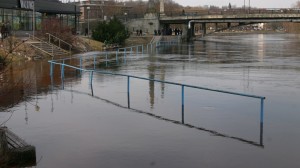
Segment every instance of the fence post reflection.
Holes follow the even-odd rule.
[[[182,124],[184,124],[184,85],[182,85]]]
[[[260,118],[260,145],[263,146],[263,130],[264,116],[264,99],[266,98],[261,98],[261,103]]]
[[[54,67],[52,66],[54,66],[52,62],[50,64],[50,76],[53,76]]]
[[[127,94],[128,104],[128,108],[130,108],[130,76],[127,76]]]

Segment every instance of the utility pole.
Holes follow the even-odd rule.
[[[89,38],[90,26],[89,24],[90,20],[90,6],[87,7],[88,17],[88,34],[87,34]]]

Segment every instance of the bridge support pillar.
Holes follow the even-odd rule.
[[[194,23],[190,23],[190,25],[185,26],[187,31],[186,36],[187,34],[187,41],[190,41],[192,38],[193,37],[195,36],[194,27],[195,24]]]
[[[191,24],[190,30],[190,34],[191,32],[190,36],[193,37],[195,36],[195,23],[193,21]]]
[[[206,23],[202,23],[202,34],[203,32],[202,36],[205,36],[206,34]]]
[[[227,23],[227,28],[230,28],[231,27],[231,23]]]

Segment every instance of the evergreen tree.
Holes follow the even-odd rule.
[[[106,44],[115,44],[115,43],[119,44],[123,44],[125,41],[125,39],[129,37],[128,33],[124,25],[118,19],[114,18],[112,20],[108,22],[104,21],[103,22],[99,22],[95,30],[93,30],[92,34],[92,38],[95,40],[102,42]]]

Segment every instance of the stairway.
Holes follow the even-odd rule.
[[[162,37],[163,36],[153,36],[153,37],[150,43],[155,43],[161,41]]]
[[[25,42],[34,48],[53,57],[54,56],[68,55],[69,53],[66,51],[52,44],[51,44],[44,42],[32,40],[28,40],[30,41]]]
[[[68,55],[70,54],[70,52],[63,49],[51,43],[46,42],[38,38],[31,35],[29,35],[29,37],[28,41],[25,42],[35,49],[39,50],[39,51],[47,54],[53,57],[55,56],[59,56]]]

